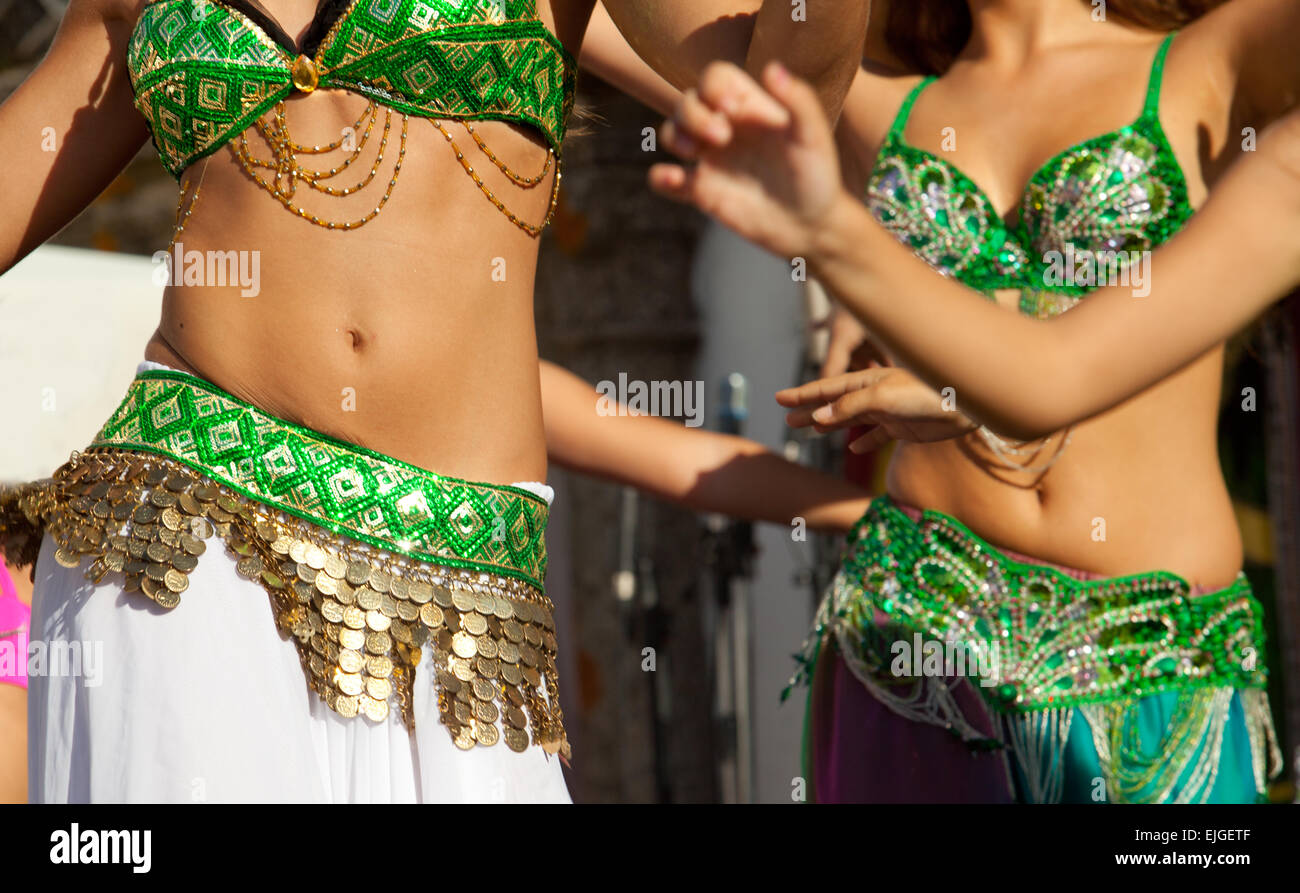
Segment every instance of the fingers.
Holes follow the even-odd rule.
[[[780,129],[789,126],[791,119],[789,111],[742,69],[730,63],[716,62],[706,67],[701,75],[699,85],[699,98],[711,108],[725,114],[732,124]]]
[[[827,354],[819,374],[822,379],[832,378],[847,372],[850,364],[852,351],[849,345],[842,340],[836,338],[833,331],[827,350]]]
[[[819,431],[825,432],[879,421],[880,410],[884,409],[883,396],[880,389],[871,385],[851,391],[834,401],[811,411],[808,416]]]
[[[652,166],[648,176],[649,184],[655,192],[665,197],[684,204],[692,205],[696,204],[696,193],[697,171],[673,164],[660,163]]]
[[[811,144],[825,144],[833,141],[831,127],[818,95],[806,82],[795,78],[778,62],[772,61],[764,69],[762,82],[768,93],[788,111],[796,141]]]
[[[838,306],[833,312],[831,319],[827,355],[820,374],[820,378],[831,378],[849,371],[859,350],[864,344],[865,330],[858,321]]]
[[[823,405],[848,393],[866,386],[882,373],[880,370],[864,370],[813,381],[797,387],[785,389],[776,393],[775,398],[780,405],[793,409]]]
[[[785,414],[785,423],[792,428],[806,428],[811,425],[822,434],[835,430],[860,425],[868,421],[875,421],[881,406],[881,399],[877,388],[869,385],[857,390],[853,390],[836,400],[821,403],[817,406],[800,407]]]
[[[709,65],[702,73],[698,87],[686,90],[675,107],[673,116],[660,129],[660,139],[669,150],[686,160],[696,159],[702,148],[720,148],[729,145],[736,125],[782,129],[790,125],[790,113],[744,71],[731,63],[716,62]]]
[[[727,115],[711,103],[707,103],[695,88],[685,90],[674,111],[671,130],[674,134],[688,138],[699,145],[720,147],[725,145],[730,141],[732,134],[732,127]]]
[[[848,449],[855,454],[863,454],[882,447],[894,439],[889,433],[885,426],[880,425],[873,428],[863,435],[849,443]]]

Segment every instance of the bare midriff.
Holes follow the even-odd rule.
[[[257,252],[255,294],[236,284],[168,285],[159,329],[146,348],[145,358],[194,373],[273,415],[440,473],[491,483],[544,480],[547,472],[532,304],[539,243],[504,216],[471,179],[432,120],[410,117],[402,168],[382,212],[359,229],[332,231],[296,216],[253,182],[226,147],[192,165],[185,178],[202,188],[196,207],[177,240],[184,252]],[[332,143],[365,109],[365,98],[341,91],[315,91],[286,101],[287,122],[294,141],[307,146]],[[321,196],[300,183],[293,201],[324,220],[353,222],[374,209],[390,181],[401,144],[401,115],[394,112],[384,159],[372,184],[347,197]],[[522,220],[540,225],[550,205],[553,171],[533,190],[516,187],[482,154],[461,123],[442,122],[488,187]],[[522,175],[536,176],[547,162],[546,144],[535,131],[498,122],[479,122],[473,127],[500,159]],[[351,169],[331,181],[341,188],[363,180],[376,154],[385,114],[381,106],[369,143]],[[253,128],[246,132],[253,156],[270,158],[267,145]],[[300,156],[303,166],[328,167],[344,155]]]
[[[1110,576],[1165,569],[1213,592],[1231,583],[1242,566],[1242,542],[1217,455],[1217,424],[1224,353],[1220,347],[1178,373],[1102,415],[1073,428],[1069,445],[1047,472],[1016,472],[1000,466],[978,434],[936,443],[900,445],[888,469],[887,490],[899,502],[955,516],[990,543],[1055,564]],[[1059,449],[1063,437],[1058,433],[1033,462],[1043,464]],[[1014,306],[1014,295],[1001,295],[998,303]]]

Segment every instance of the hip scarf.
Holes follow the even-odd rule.
[[[469,482],[436,474],[274,417],[194,376],[174,371],[139,372],[124,400],[90,445],[45,480],[0,492],[0,544],[15,562],[34,563],[45,533],[57,544],[56,561],[70,568],[90,560],[84,575],[94,583],[115,574],[126,592],[141,593],[166,609],[175,609],[214,533],[237,561],[237,571],[267,591],[283,636],[293,636],[309,687],[341,716],[385,720],[393,705],[413,728],[412,687],[425,642],[431,643],[440,716],[458,747],[466,750],[499,742],[520,753],[531,743],[568,758],[569,748],[559,707],[553,606],[542,591],[546,562],[544,534],[549,508],[544,500],[522,488]]]
[[[880,497],[854,527],[844,559],[818,611],[791,685],[810,682],[822,648],[831,643],[852,673],[876,699],[903,718],[945,728],[973,751],[1001,751],[1010,783],[1026,801],[1050,802],[1062,800],[1072,720],[1082,716],[1095,753],[1095,775],[1105,781],[1105,799],[1115,802],[1205,801],[1215,786],[1229,715],[1243,718],[1257,798],[1282,763],[1268,706],[1261,610],[1244,575],[1223,590],[1196,597],[1186,581],[1165,571],[1083,581],[1052,567],[1018,561],[989,545],[952,517],[928,510],[916,521],[887,497]],[[979,698],[957,698],[952,677],[970,681]],[[1158,752],[1151,752],[1149,734],[1152,715],[1161,715]],[[1165,699],[1159,711],[1151,710],[1153,699]]]

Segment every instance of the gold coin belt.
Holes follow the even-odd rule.
[[[74,456],[48,480],[0,491],[0,546],[18,564],[35,564],[44,532],[56,543],[55,561],[70,569],[89,559],[84,575],[94,584],[116,574],[125,592],[139,592],[167,610],[178,607],[190,576],[215,535],[236,560],[236,571],[268,592],[281,633],[294,639],[309,686],[339,715],[385,721],[394,705],[408,728],[414,729],[412,688],[426,643],[432,653],[432,672],[441,721],[461,750],[503,742],[516,753],[535,743],[549,754],[571,755],[559,704],[553,605],[539,590],[520,580],[480,571],[447,568],[362,544],[238,494],[171,459],[123,450],[96,448]]]

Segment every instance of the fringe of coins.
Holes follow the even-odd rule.
[[[45,532],[56,542],[55,561],[71,569],[90,559],[84,575],[95,584],[117,573],[126,592],[140,592],[166,609],[176,608],[210,539],[217,535],[237,561],[237,572],[269,593],[281,635],[293,636],[310,687],[339,715],[385,721],[394,700],[406,725],[413,730],[412,687],[424,644],[431,641],[440,718],[461,750],[503,741],[517,753],[536,743],[550,754],[571,755],[559,705],[553,606],[539,590],[519,580],[481,571],[449,568],[361,544],[236,493],[169,458],[98,447],[76,454],[49,479],[0,492],[0,544],[17,564],[34,564]]]

